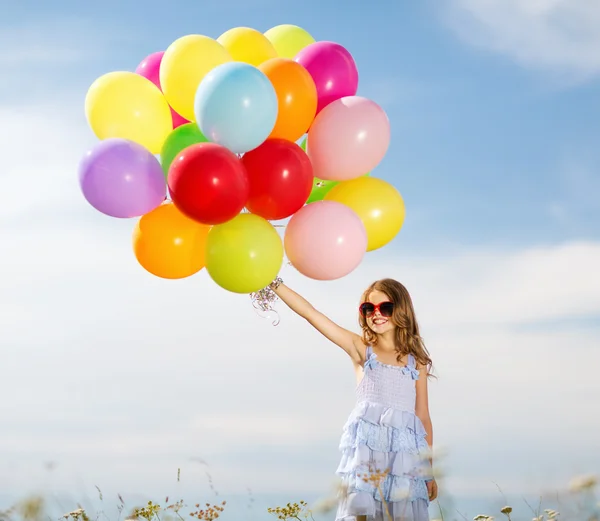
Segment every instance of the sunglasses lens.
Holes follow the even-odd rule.
[[[380,312],[382,316],[387,317],[391,317],[393,314],[394,308],[394,304],[391,302],[385,302],[380,305]]]
[[[363,316],[365,316],[373,314],[374,310],[374,305],[370,303],[362,303],[360,307],[360,311]]]

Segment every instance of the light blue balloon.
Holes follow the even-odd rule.
[[[278,111],[278,99],[274,88],[269,79],[257,67],[241,62],[229,62],[218,66],[207,74],[198,87],[195,98],[195,115],[197,124],[204,135],[211,141],[221,145],[238,154],[244,153],[254,149],[265,141],[275,127]]]

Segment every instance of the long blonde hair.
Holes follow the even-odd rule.
[[[374,282],[364,292],[361,299],[361,303],[367,302],[370,294],[374,291],[379,291],[387,295],[390,301],[394,303],[394,310],[391,320],[396,327],[395,332],[395,347],[397,354],[397,361],[400,362],[403,356],[412,355],[420,365],[426,367],[429,375],[431,375],[432,361],[421,337],[411,297],[404,285],[393,279],[386,278]],[[363,342],[367,345],[376,345],[378,337],[369,327],[365,317],[359,314],[359,323],[363,333]]]

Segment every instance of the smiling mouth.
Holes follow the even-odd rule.
[[[373,321],[374,325],[382,325],[388,322],[388,320],[384,319],[376,319],[374,320]]]

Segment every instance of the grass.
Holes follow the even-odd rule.
[[[200,521],[217,521],[227,509],[227,501],[215,503],[194,503],[190,506],[182,499],[171,501],[168,497],[162,502],[148,501],[146,505],[127,508],[121,495],[117,495],[118,502],[116,516],[110,517],[102,511],[91,514],[78,504],[75,509],[57,518],[47,514],[45,499],[40,496],[29,497],[5,511],[0,511],[0,521],[182,521],[192,519]],[[540,497],[539,505],[533,506],[523,499],[529,515],[517,517],[513,506],[507,504],[495,512],[483,513],[470,518],[452,508],[451,498],[442,498],[435,502],[440,515],[431,521],[492,521],[502,519],[509,521],[600,521],[600,506],[598,492],[598,480],[596,476],[583,476],[573,480],[568,489],[552,498],[553,508],[547,508]],[[305,501],[291,502],[283,506],[274,506],[267,509],[258,520],[275,519],[282,521],[315,521],[314,514],[327,515],[329,519],[333,519],[337,502],[335,494],[310,507]],[[362,477],[379,487],[387,473],[374,471],[371,475]],[[385,504],[384,513],[384,521],[393,521],[389,515],[389,510]],[[104,501],[102,491],[97,487],[100,501]],[[215,492],[212,480],[209,475],[211,490]],[[501,489],[499,488],[500,495],[505,499]]]

